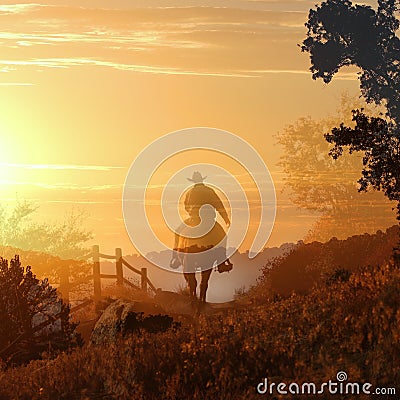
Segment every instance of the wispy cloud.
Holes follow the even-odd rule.
[[[35,84],[34,83],[22,82],[0,82],[0,86],[35,86]]]
[[[71,183],[67,182],[57,183],[52,183],[33,181],[22,181],[0,180],[0,185],[5,186],[19,186],[32,187],[51,190],[70,191],[74,191],[78,193],[83,193],[94,192],[99,191],[100,192],[113,190],[122,188],[122,184],[115,184],[93,185],[84,185]]]
[[[309,0],[287,0],[281,3],[275,0],[258,1],[244,0],[231,0],[230,4],[216,1],[216,6],[199,6],[200,2],[188,2],[194,7],[180,7],[172,1],[152,8],[129,7],[125,10],[119,9],[116,4],[109,8],[90,8],[82,2],[82,7],[41,6],[34,4],[0,6],[0,12],[25,13],[26,16],[4,16],[5,25],[0,34],[0,40],[9,51],[4,53],[0,65],[0,71],[11,71],[13,83],[0,83],[0,86],[32,86],[34,83],[24,83],[18,72],[48,69],[104,68],[142,74],[239,78],[258,78],[272,75],[310,77],[309,65],[301,55],[297,45],[302,39]],[[246,8],[249,3],[274,4],[278,6],[275,10]],[[353,81],[357,79],[357,74],[345,72],[336,75],[334,80]],[[296,3],[302,10],[290,11]]]
[[[26,67],[32,67],[39,71],[43,68],[71,68],[96,66],[140,73],[178,75],[243,77],[255,77],[265,75],[247,71],[263,68],[270,69],[295,69],[305,64],[296,56],[297,48],[296,43],[301,40],[306,11],[290,11],[284,8],[274,10],[249,8],[246,0],[215,1],[215,7],[211,2],[189,1],[185,8],[180,1],[152,2],[153,6],[122,6],[118,9],[119,2],[109,6],[105,3],[93,2],[89,8],[83,1],[81,7],[43,6],[36,10],[32,5],[8,9],[25,15],[3,16],[0,40],[5,50],[0,65],[16,68],[17,72]],[[290,59],[286,56],[292,51],[296,52]],[[284,4],[295,3],[287,0]]]
[[[67,204],[74,204],[93,205],[115,205],[116,201],[105,201],[85,200],[48,200],[44,202],[46,203]],[[97,220],[104,221],[104,218],[94,218]]]
[[[30,4],[16,4],[4,5],[0,5],[0,14],[17,14],[24,13],[37,9],[42,6],[40,4],[32,3]]]
[[[90,171],[110,171],[116,169],[122,169],[125,167],[115,166],[110,166],[88,165],[61,164],[22,164],[4,163],[0,163],[0,167],[6,167],[28,169],[53,170],[67,170]]]
[[[311,72],[308,70],[299,70],[279,69],[267,69],[263,70],[253,70],[243,71],[248,73],[253,76],[256,75],[262,76],[260,75],[277,74],[284,74],[305,75],[311,78]],[[340,72],[335,76],[335,80],[357,80],[358,78],[357,72]]]
[[[52,59],[15,60],[0,60],[0,65],[11,66],[22,66],[29,67],[34,66],[42,68],[67,68],[79,66],[94,66],[110,68],[127,71],[142,73],[177,75],[217,76],[222,77],[255,77],[255,75],[246,73],[242,73],[239,71],[207,71],[183,69],[175,67],[168,67],[149,65],[128,64],[102,60],[85,58],[86,59],[72,58],[54,58]]]
[[[130,45],[129,49],[141,50],[145,51],[148,46],[158,47],[193,48],[201,48],[209,46],[205,43],[177,38],[173,41],[167,40],[166,35],[180,34],[185,33],[182,29],[169,31],[164,29],[163,32],[149,29],[142,31],[138,30],[134,31],[128,31],[124,33],[117,30],[109,29],[107,30],[95,29],[90,31],[80,33],[68,32],[62,33],[50,32],[42,33],[34,32],[30,33],[26,32],[10,32],[4,31],[0,33],[0,39],[10,41],[9,47],[27,47],[35,45],[42,45],[72,43],[100,44],[104,46],[109,45]],[[49,21],[42,21],[46,26],[48,30],[49,27]],[[54,21],[52,25],[57,25]]]

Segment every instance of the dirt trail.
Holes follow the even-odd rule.
[[[194,300],[187,296],[175,292],[163,291],[159,291],[154,298],[149,298],[137,300],[129,300],[139,306],[142,305],[146,307],[156,304],[160,306],[162,314],[167,314],[173,317],[175,320],[184,324],[190,324],[195,322],[199,315],[211,315],[226,312],[235,309],[244,309],[250,306],[242,301],[235,300],[221,303],[203,303],[198,300]],[[81,320],[77,328],[77,332],[80,333],[85,343],[87,343],[94,327],[101,313],[96,317],[92,316],[88,319]],[[153,314],[148,310],[147,314]],[[106,303],[104,308],[107,308]]]

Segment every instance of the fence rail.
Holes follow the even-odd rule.
[[[82,309],[93,303],[93,299],[88,299],[79,304],[75,306],[70,309],[70,313],[73,313]]]
[[[115,255],[111,255],[100,253],[98,245],[94,245],[91,253],[85,256],[86,260],[92,259],[93,267],[93,271],[92,275],[70,282],[69,277],[69,271],[64,269],[60,271],[60,290],[65,301],[69,302],[69,295],[71,290],[78,285],[88,283],[93,279],[93,302],[98,303],[102,297],[101,290],[102,292],[101,279],[116,279],[117,286],[121,286],[126,285],[132,288],[146,292],[146,294],[150,288],[153,292],[156,292],[156,288],[147,276],[147,268],[138,269],[129,264],[122,256],[122,251],[119,247],[115,249]],[[111,260],[115,260],[115,274],[102,274],[100,265],[101,259]],[[140,286],[136,285],[124,277],[124,267],[136,274],[140,276]],[[82,302],[82,307],[79,305],[73,308],[71,311],[75,311],[83,307],[84,306]]]
[[[129,269],[134,272],[138,274],[142,274],[140,273],[142,272],[137,269],[131,266],[126,260],[122,259],[122,261],[123,265],[124,265]]]

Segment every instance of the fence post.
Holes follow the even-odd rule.
[[[59,272],[60,283],[59,290],[65,303],[69,304],[69,266],[70,265],[66,264],[65,265],[61,265]]]
[[[100,267],[99,246],[94,244],[93,249],[93,272],[94,294],[94,302],[97,303],[101,300],[101,288]]]
[[[117,248],[115,249],[116,265],[117,285],[120,286],[124,285],[123,284],[123,275],[122,256],[122,252],[121,248]]]
[[[147,268],[141,268],[141,289],[146,292],[147,292]]]

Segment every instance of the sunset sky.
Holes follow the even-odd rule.
[[[341,72],[329,86],[311,79],[308,56],[301,53],[298,44],[305,38],[307,13],[316,1],[230,0],[223,1],[121,0],[60,0],[56,1],[38,1],[33,4],[13,1],[1,1],[0,12],[0,186],[2,203],[7,205],[18,199],[34,200],[39,206],[38,218],[48,221],[62,220],[65,213],[75,206],[88,211],[87,228],[94,231],[94,242],[110,253],[114,247],[122,247],[125,254],[133,251],[123,223],[121,202],[123,185],[129,166],[143,148],[157,138],[175,130],[196,126],[207,126],[227,130],[248,141],[260,154],[271,171],[278,193],[277,223],[268,246],[301,239],[315,218],[295,208],[282,192],[282,174],[277,164],[280,153],[273,136],[301,116],[323,117],[337,107],[342,91],[356,96],[359,92],[355,70]]]

